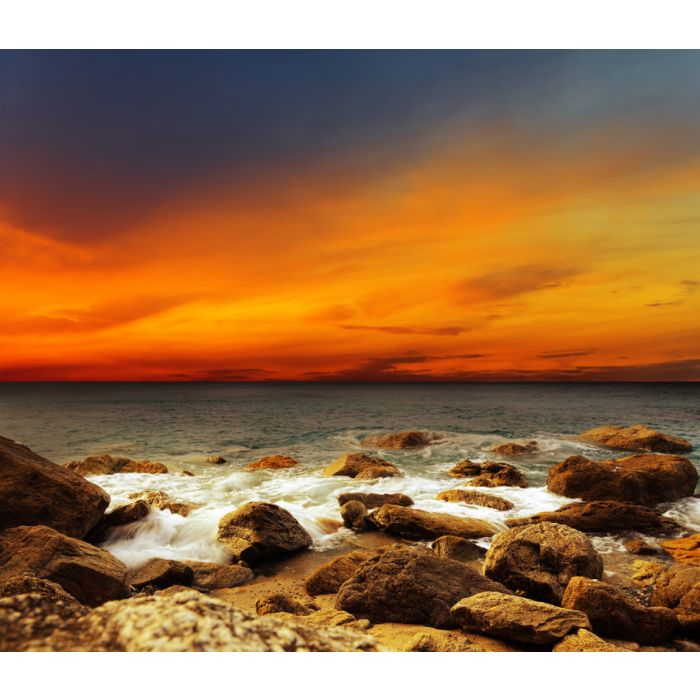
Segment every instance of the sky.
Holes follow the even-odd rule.
[[[0,51],[0,381],[698,381],[700,371],[700,51],[310,51]]]

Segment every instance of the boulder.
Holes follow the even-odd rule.
[[[538,443],[534,440],[529,440],[526,444],[522,444],[511,442],[498,445],[490,449],[491,452],[504,456],[519,456],[532,454],[538,451],[539,449]]]
[[[331,627],[323,629],[299,621],[262,617],[238,609],[229,603],[191,590],[164,595],[145,595],[108,603],[57,629],[47,638],[38,640],[29,647],[32,651],[131,651],[136,652],[237,651],[379,651],[373,637],[346,627]]]
[[[450,469],[448,475],[456,478],[477,477],[467,482],[470,487],[487,487],[510,486],[528,488],[528,483],[525,477],[513,466],[504,462],[493,462],[489,461],[481,463],[472,462],[471,460],[466,459],[459,462]]]
[[[28,447],[0,436],[0,530],[25,525],[45,525],[72,537],[83,537],[98,523],[110,501],[108,494],[98,486],[34,453]]]
[[[317,595],[331,593],[337,593],[342,584],[354,574],[361,564],[377,555],[377,550],[356,550],[346,554],[341,555],[322,565],[306,578],[304,585],[307,592],[311,595]]]
[[[491,508],[501,511],[510,510],[514,508],[514,504],[507,499],[473,490],[454,489],[450,489],[437,494],[437,499],[449,502],[458,502]]]
[[[359,479],[382,478],[401,475],[401,471],[396,466],[381,458],[363,453],[354,453],[344,455],[323,470],[323,476],[346,476]]]
[[[515,592],[536,600],[559,605],[565,588],[573,576],[601,577],[603,572],[603,561],[586,535],[568,526],[556,523],[543,522],[536,524],[516,527],[495,537],[486,555],[484,570],[486,576],[503,584]]]
[[[182,562],[193,570],[193,585],[202,588],[211,590],[237,587],[250,581],[255,577],[252,571],[245,563],[226,564],[219,564],[212,562],[204,562],[190,560]]]
[[[487,550],[464,538],[454,536],[446,535],[440,537],[433,542],[431,547],[435,556],[444,559],[451,559],[464,562],[477,560],[485,556]]]
[[[348,492],[338,495],[337,499],[340,506],[349,501],[360,501],[369,510],[388,504],[404,506],[409,506],[413,505],[413,501],[409,496],[399,493],[382,494],[376,493]]]
[[[31,574],[18,574],[4,581],[0,586],[0,598],[8,597],[31,593],[39,593],[44,599],[57,600],[61,600],[77,609],[87,611],[87,608],[79,603],[76,599],[58,584],[47,579],[39,578]]]
[[[682,538],[662,541],[661,545],[666,552],[677,561],[684,563],[700,565],[700,533],[699,533]]]
[[[212,464],[219,465],[223,464],[227,462],[226,458],[220,455],[210,455],[205,458],[204,462]]]
[[[552,651],[557,652],[629,652],[633,650],[621,647],[606,641],[593,633],[585,629],[580,629],[576,632],[565,637],[553,647]]]
[[[169,510],[173,513],[185,517],[191,513],[191,511],[199,507],[197,504],[175,501],[166,493],[162,491],[146,491],[129,494],[129,498],[142,500],[148,505],[160,510]]]
[[[125,457],[114,457],[106,454],[91,456],[79,461],[72,461],[62,465],[67,469],[84,476],[93,475],[105,475],[117,473],[135,473],[168,474],[168,468],[163,464],[146,460],[142,461],[133,460]]]
[[[368,524],[366,518],[368,511],[364,504],[359,501],[348,501],[341,506],[340,514],[346,528],[357,530],[364,530],[368,528]]]
[[[382,449],[402,449],[423,447],[432,443],[444,437],[439,433],[428,431],[412,430],[385,434],[368,435],[360,442],[364,446],[372,447]]]
[[[450,616],[450,607],[462,598],[483,591],[508,591],[503,586],[484,577],[464,564],[450,559],[439,559],[424,549],[417,547],[397,546],[377,554],[361,564],[352,576],[342,584],[338,592],[335,607],[351,613],[359,618],[368,618],[372,623],[389,622],[423,624],[440,628],[448,628],[454,626]]]
[[[635,641],[641,644],[656,644],[668,638],[674,631],[678,624],[675,613],[667,607],[646,607],[616,586],[576,575],[569,581],[562,598],[562,607],[583,612],[587,615],[594,632],[600,635],[619,639]]]
[[[568,610],[546,603],[534,601],[512,595],[495,592],[482,592],[459,601],[451,610],[453,620],[464,630],[471,630],[517,642],[539,645],[549,645],[580,629],[590,630],[590,624],[586,615],[580,611]]]
[[[150,505],[144,500],[138,500],[136,501],[116,508],[103,516],[96,526],[91,530],[87,537],[87,540],[94,543],[99,543],[105,540],[109,531],[113,528],[136,522],[146,517],[150,511]]]
[[[286,469],[294,467],[298,465],[298,461],[292,457],[280,455],[273,455],[263,457],[255,461],[250,463],[244,467],[244,471],[273,470]]]
[[[250,502],[223,517],[220,521],[216,539],[228,548],[235,556],[246,561],[253,562],[309,548],[313,542],[311,536],[289,512],[273,504],[262,502]]]
[[[627,552],[637,555],[649,555],[660,554],[661,550],[655,545],[639,538],[633,538],[622,542]]]
[[[653,530],[658,531],[672,529],[678,527],[674,521],[647,507],[635,504],[615,501],[591,501],[570,503],[552,512],[546,512],[527,517],[507,519],[506,525],[514,527],[542,522],[551,522],[564,524],[583,532],[603,533],[624,530]]]
[[[0,532],[0,582],[4,582],[16,575],[28,573],[57,583],[81,603],[88,605],[98,605],[108,600],[127,596],[128,590],[125,581],[127,571],[125,565],[108,552],[82,541],[69,537],[45,526],[23,526]]]
[[[591,501],[624,501],[642,504],[650,504],[674,500],[692,495],[698,481],[698,472],[687,458],[670,455],[644,454],[626,457],[614,460],[593,461],[581,456],[573,456],[553,466],[548,473],[547,486],[550,491],[563,496]]]
[[[448,471],[448,475],[455,478],[463,478],[476,476],[480,474],[482,466],[481,464],[465,458],[457,463]]]
[[[277,613],[289,613],[293,615],[302,616],[311,614],[319,609],[313,600],[302,600],[283,593],[277,593],[268,595],[256,601],[256,611],[258,615],[265,615]]]
[[[146,588],[165,588],[175,585],[189,586],[193,583],[194,575],[192,568],[182,562],[157,558],[148,561],[137,569],[129,573],[127,577],[127,583],[137,589]]]
[[[654,588],[650,600],[650,605],[668,607],[675,611],[681,625],[685,630],[693,632],[700,632],[700,567],[692,564],[674,564],[655,578]]]
[[[617,425],[608,425],[594,428],[575,436],[576,440],[609,447],[607,448],[635,451],[678,454],[690,452],[693,446],[684,439],[668,434],[662,433],[642,424],[637,424],[628,427]]]
[[[449,514],[429,512],[409,507],[391,505],[387,504],[371,512],[367,517],[374,527],[396,536],[414,540],[432,540],[444,535],[451,535],[471,539],[493,536],[498,530],[488,522],[479,519],[458,517]]]

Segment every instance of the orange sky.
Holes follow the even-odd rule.
[[[448,133],[416,151],[395,153],[376,167],[354,167],[350,148],[343,168],[318,162],[267,177],[251,177],[245,186],[224,176],[194,183],[108,236],[57,235],[47,225],[28,226],[9,214],[0,224],[0,312],[3,320],[0,380],[700,380],[700,154],[682,152],[666,157],[678,134],[654,130],[630,137],[623,120],[611,119],[582,135],[568,152],[544,139],[522,142],[509,124],[480,124],[482,138],[475,143],[463,124],[452,124]]]

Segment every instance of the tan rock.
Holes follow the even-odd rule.
[[[354,453],[344,455],[323,470],[323,476],[346,476],[359,479],[382,478],[401,475],[401,471],[396,466],[381,458],[363,453]]]
[[[642,424],[637,424],[628,427],[617,425],[608,425],[594,428],[576,436],[577,440],[605,446],[614,449],[630,450],[650,452],[671,453],[675,454],[686,453],[692,451],[692,445],[687,441],[672,435],[662,433]]]
[[[576,633],[568,635],[554,646],[552,651],[557,652],[627,652],[633,651],[610,643],[599,637],[593,633],[585,629],[579,629]]]
[[[632,565],[633,571],[631,575],[632,580],[637,583],[645,586],[650,585],[654,585],[658,577],[667,570],[666,565],[657,562],[642,560],[635,560]]]
[[[468,482],[469,487],[486,487],[513,486],[523,488],[528,488],[527,479],[513,466],[504,462],[493,462],[489,461],[481,463],[472,462],[471,460],[466,459],[459,462],[448,471],[448,475],[456,478],[475,477]]]
[[[683,538],[662,541],[661,545],[666,552],[678,562],[700,565],[700,533]]]
[[[488,637],[455,629],[445,630],[417,624],[381,623],[371,626],[371,634],[376,638],[378,642],[391,651],[452,652],[514,652],[521,651],[518,647],[496,638]]]
[[[548,474],[547,485],[550,491],[571,498],[580,498],[587,501],[625,501],[634,503],[647,504],[674,500],[692,495],[698,481],[698,474],[691,462],[685,458],[671,455],[643,454],[613,460],[595,461],[579,456],[570,457],[551,468]]]
[[[220,564],[212,562],[189,561],[182,562],[193,570],[193,585],[202,588],[212,590],[237,587],[249,582],[254,578],[254,574],[250,568],[243,563],[227,564]]]
[[[204,462],[217,465],[223,464],[227,462],[226,458],[220,455],[210,455],[205,458]]]
[[[139,589],[148,587],[153,588],[165,588],[175,585],[189,586],[193,583],[194,575],[192,568],[181,562],[159,558],[155,558],[148,561],[137,569],[130,572],[127,577],[127,583],[135,588]]]
[[[143,501],[147,504],[159,510],[169,510],[173,513],[185,517],[191,513],[191,511],[199,507],[198,505],[193,503],[179,502],[174,501],[166,492],[160,491],[144,491],[135,493],[129,494],[129,498],[136,499]]]
[[[45,525],[72,537],[83,537],[98,523],[110,501],[108,494],[98,486],[34,453],[28,447],[0,436],[0,530],[25,525]]]
[[[356,550],[347,554],[343,554],[322,565],[306,578],[304,586],[309,595],[318,595],[328,593],[337,593],[341,585],[354,574],[360,565],[377,554],[377,550]]]
[[[292,457],[280,455],[273,455],[263,457],[245,466],[244,471],[272,470],[287,469],[298,465],[298,461]]]
[[[431,547],[435,556],[444,559],[451,559],[464,562],[477,560],[483,557],[487,553],[485,549],[466,539],[459,537],[446,535],[440,537],[433,542]]]
[[[539,449],[538,443],[534,440],[529,440],[526,444],[522,444],[511,442],[498,445],[490,449],[491,452],[505,456],[519,456],[532,454],[538,451]]]
[[[437,499],[449,502],[458,502],[491,508],[501,511],[512,510],[514,507],[513,503],[504,498],[479,492],[474,490],[450,489],[437,494]]]
[[[256,601],[256,611],[258,615],[266,615],[276,613],[289,613],[296,616],[306,616],[318,610],[318,606],[312,599],[302,600],[283,593],[275,593],[263,597]]]
[[[689,564],[674,564],[657,576],[649,603],[654,606],[663,606],[673,609],[676,613],[680,623],[684,630],[692,632],[700,632],[700,566]]]
[[[590,541],[583,533],[561,524],[544,522],[537,524],[518,527],[496,535],[486,555],[484,573],[490,578],[503,584],[515,592],[543,602],[558,604],[569,580],[574,576],[601,577],[603,572],[603,562]]]
[[[518,642],[540,645],[548,645],[556,642],[579,629],[590,630],[590,624],[586,615],[580,611],[568,610],[549,604],[530,600],[516,596],[495,592],[483,592],[461,600],[452,608],[452,617],[461,628],[467,631],[472,630]]]
[[[344,505],[347,501],[358,501],[364,504],[367,509],[371,510],[386,504],[405,506],[409,506],[413,505],[413,501],[409,496],[399,493],[382,494],[376,493],[350,492],[338,495],[337,499],[340,506]]]
[[[384,466],[378,465],[374,466],[368,467],[358,472],[354,478],[359,481],[366,480],[371,480],[383,478],[388,478],[403,475],[395,466]]]
[[[443,438],[442,434],[431,431],[426,431],[412,430],[400,432],[384,434],[370,435],[364,438],[361,443],[362,445],[381,449],[402,449],[423,447]]]
[[[79,461],[73,461],[66,463],[64,467],[76,473],[84,476],[93,475],[102,475],[118,473],[138,473],[167,474],[168,470],[166,466],[160,463],[145,460],[141,461],[134,460],[124,457],[114,457],[106,454],[91,456]]]

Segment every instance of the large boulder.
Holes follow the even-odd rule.
[[[448,471],[448,475],[456,478],[475,477],[468,482],[469,487],[487,487],[510,486],[528,488],[528,481],[517,468],[504,462],[493,462],[489,461],[481,463],[472,462],[471,460],[466,459],[459,462]]]
[[[250,502],[223,517],[219,523],[217,538],[235,556],[245,561],[253,562],[308,548],[312,543],[312,537],[289,512],[278,506],[263,502]]]
[[[573,576],[601,577],[603,572],[603,561],[586,535],[568,526],[555,523],[544,522],[514,528],[495,537],[486,555],[484,573],[490,578],[500,582],[515,592],[543,602],[559,604],[565,588]]]
[[[344,627],[331,627],[324,629],[297,621],[263,617],[237,609],[227,602],[190,590],[167,595],[138,596],[127,600],[110,602],[58,628],[47,638],[38,640],[28,648],[34,651],[131,651],[135,652],[158,651],[170,652],[199,651],[379,651],[373,638],[363,633]]]
[[[36,454],[27,447],[0,436],[0,530],[23,525],[45,525],[72,537],[84,537],[100,520],[110,501],[108,494],[98,486]]]
[[[454,489],[450,489],[437,494],[436,498],[448,502],[454,502],[463,503],[485,507],[503,511],[514,509],[514,504],[506,499],[498,496],[483,493],[475,490]]]
[[[409,506],[413,505],[413,501],[409,496],[399,493],[381,493],[346,492],[337,496],[338,503],[341,506],[350,501],[360,501],[369,510],[388,504],[404,506]]]
[[[442,438],[442,434],[431,431],[412,430],[385,434],[379,434],[369,435],[364,438],[361,443],[364,446],[372,447],[382,449],[402,449],[423,447],[432,443]]]
[[[57,583],[80,602],[87,605],[98,605],[106,601],[127,596],[128,590],[125,581],[127,571],[125,565],[108,552],[82,541],[64,535],[46,526],[23,526],[0,532],[0,583],[16,575],[28,573]]]
[[[346,476],[361,480],[365,480],[377,478],[384,478],[401,475],[401,471],[396,466],[381,458],[363,453],[350,453],[342,456],[323,470],[323,476]]]
[[[245,466],[244,471],[272,470],[287,469],[298,465],[298,461],[292,457],[280,455],[273,455],[263,457]]]
[[[581,456],[573,456],[553,466],[548,473],[547,486],[550,491],[563,496],[591,501],[613,500],[647,504],[669,501],[693,495],[698,479],[698,473],[688,458],[671,455],[646,454],[626,457],[614,460],[593,461]]]
[[[539,645],[549,645],[580,629],[590,630],[590,624],[586,615],[577,611],[563,609],[554,605],[530,600],[516,596],[495,592],[483,592],[461,600],[453,607],[451,613],[454,621],[465,630],[471,630],[513,641]]]
[[[253,571],[244,563],[224,564],[188,560],[183,562],[193,571],[193,585],[202,588],[211,590],[237,587],[251,581],[254,577]]]
[[[566,505],[553,512],[546,512],[527,517],[507,519],[506,524],[510,527],[514,527],[542,522],[552,522],[564,524],[581,531],[602,533],[623,530],[666,530],[678,527],[674,521],[661,515],[650,508],[636,504],[613,501],[591,501],[589,502],[577,502]]]
[[[666,553],[679,562],[700,565],[700,533],[699,533],[682,538],[662,541],[661,544]]]
[[[621,589],[613,585],[575,575],[569,582],[562,598],[562,607],[583,612],[587,615],[591,623],[593,631],[602,636],[633,641],[643,644],[656,644],[668,638],[679,625],[675,613],[667,607],[647,607],[639,603]]]
[[[82,460],[69,462],[64,465],[65,468],[83,476],[94,475],[105,475],[117,473],[135,473],[168,474],[168,468],[160,463],[145,460],[139,461],[124,457],[114,457],[106,454],[90,456]]]
[[[450,535],[472,539],[477,539],[494,535],[498,530],[489,523],[480,519],[458,517],[449,514],[429,512],[413,508],[387,504],[372,512],[366,517],[373,525],[379,529],[400,537],[413,540],[432,540],[444,535]]]
[[[372,623],[389,622],[423,624],[440,628],[449,628],[454,626],[450,616],[450,609],[458,600],[482,591],[495,591],[508,592],[506,588],[486,578],[464,564],[453,560],[437,558],[427,551],[417,547],[398,546],[375,555],[359,566],[353,575],[343,583],[338,592],[335,607],[351,613],[359,618],[368,618]]]
[[[351,577],[364,562],[377,555],[377,550],[357,550],[341,555],[322,565],[306,578],[304,586],[307,592],[312,595],[317,595],[331,593],[337,593],[343,583]]]
[[[148,588],[165,588],[175,585],[183,585],[188,586],[193,583],[194,575],[193,569],[186,564],[181,562],[159,558],[155,558],[148,561],[134,571],[128,572],[127,583],[137,589]]]
[[[552,652],[617,652],[628,653],[633,650],[621,647],[606,641],[593,633],[585,629],[580,629],[575,633],[568,635],[554,646]]]
[[[628,427],[617,425],[609,425],[597,427],[584,432],[574,438],[580,441],[605,446],[613,449],[676,454],[691,452],[692,444],[681,438],[660,432],[642,424],[637,424]]]
[[[692,564],[674,564],[656,578],[653,591],[650,600],[650,605],[668,607],[675,611],[682,627],[692,632],[700,632],[700,567]]]
[[[495,446],[490,449],[491,452],[504,456],[521,456],[536,453],[539,449],[538,443],[534,440],[530,440],[525,444],[510,442]]]
[[[445,535],[440,537],[433,542],[431,547],[435,556],[445,559],[452,559],[463,562],[470,561],[474,561],[483,558],[487,550],[466,539],[449,535]]]

